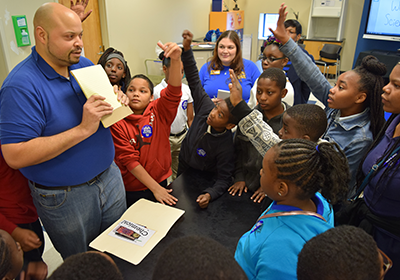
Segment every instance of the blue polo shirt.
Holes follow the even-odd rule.
[[[207,94],[212,98],[216,98],[218,94],[218,89],[229,91],[230,76],[229,72],[230,66],[224,66],[222,70],[214,70],[208,71],[208,67],[211,62],[206,62],[201,68],[199,74],[202,85]],[[242,87],[242,98],[248,103],[250,96],[250,92],[254,84],[260,75],[261,74],[255,63],[247,59],[243,59],[244,69],[238,77],[238,79]]]
[[[58,74],[36,51],[33,46],[31,55],[16,66],[10,73],[4,82],[0,92],[0,137],[2,144],[17,143],[27,141],[39,137],[51,136],[63,132],[80,124],[82,119],[83,106],[87,100],[77,82],[71,74],[69,79]],[[20,169],[24,176],[37,183],[48,186],[61,186],[81,184],[91,179],[109,167],[113,161],[114,153],[114,148],[110,131],[100,123],[99,128],[93,135],[56,157],[48,161]],[[69,70],[81,68],[93,65],[88,59],[81,57],[79,63],[70,66]]]

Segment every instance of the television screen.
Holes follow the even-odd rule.
[[[259,19],[258,40],[263,40],[267,39],[268,36],[272,35],[268,28],[275,29],[276,29],[276,25],[279,15],[280,14],[274,13],[261,13]]]
[[[396,41],[400,41],[400,1],[388,0],[371,0],[368,15],[366,27],[363,38],[370,39],[385,40]]]

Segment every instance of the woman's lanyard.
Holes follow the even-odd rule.
[[[353,200],[357,199],[362,192],[366,186],[370,181],[372,179],[371,176],[375,174],[375,173],[383,163],[384,166],[387,166],[389,164],[390,167],[393,163],[394,162],[390,162],[397,156],[399,149],[400,151],[400,146],[398,146],[391,154],[389,158],[386,160],[387,159],[383,159],[378,163],[374,164],[371,169],[366,176],[363,181],[355,196],[351,199],[349,200]]]

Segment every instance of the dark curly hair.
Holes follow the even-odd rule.
[[[273,68],[269,68],[262,72],[260,76],[259,75],[259,80],[262,79],[270,79],[271,81],[275,81],[277,86],[282,90],[286,88],[286,77],[282,69],[271,67]]]
[[[3,279],[12,268],[12,258],[10,249],[6,241],[3,237],[1,233],[0,234],[0,279]]]
[[[285,113],[293,119],[298,123],[297,130],[303,134],[307,134],[312,142],[317,142],[326,130],[327,126],[327,119],[325,111],[319,106],[314,104],[298,104],[294,106],[287,109]]]
[[[302,200],[309,199],[318,191],[332,204],[343,201],[347,198],[348,188],[347,184],[350,178],[348,165],[346,156],[336,143],[323,142],[318,145],[314,142],[302,139],[288,139],[280,142],[274,146],[276,153],[275,164],[278,171],[277,178],[287,180],[296,184],[304,192],[297,198]]]
[[[203,236],[187,236],[178,239],[169,245],[160,256],[155,266],[152,278],[154,280],[188,279],[195,280],[215,279],[224,280],[233,279],[242,280],[247,279],[246,275],[243,270],[235,260],[231,252],[223,245],[211,238]]]
[[[360,280],[375,280],[380,279],[381,265],[377,246],[373,238],[362,229],[352,226],[345,225],[336,227],[314,237],[305,244],[298,257],[297,270],[297,276],[298,280],[341,280],[345,279]]]
[[[66,258],[64,262],[56,269],[48,279],[49,280],[92,280],[105,279],[122,280],[123,277],[116,264],[107,259],[102,253],[92,251],[88,251],[90,252],[80,253]]]

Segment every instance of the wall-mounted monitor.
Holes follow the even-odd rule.
[[[371,0],[368,15],[367,22],[363,38],[370,39],[383,40],[396,41],[400,41],[400,1],[386,0]]]
[[[272,35],[268,28],[275,29],[276,29],[276,24],[279,17],[279,14],[275,13],[261,13],[259,19],[258,39],[261,40],[265,40],[269,37],[268,36]]]

